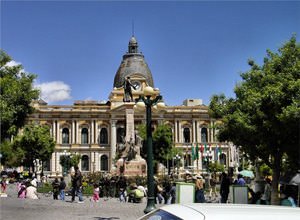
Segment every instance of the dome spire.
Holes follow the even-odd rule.
[[[133,36],[132,36],[129,42],[128,47],[128,53],[138,53],[138,44],[136,38]]]
[[[138,53],[138,44],[136,39],[134,35],[134,20],[132,20],[132,36],[129,42],[128,47],[128,53]]]

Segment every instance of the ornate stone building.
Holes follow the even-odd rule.
[[[89,101],[75,101],[73,105],[49,105],[42,101],[35,103],[36,113],[30,116],[30,121],[41,124],[47,124],[50,128],[51,134],[56,142],[55,151],[49,161],[44,164],[44,172],[49,175],[61,174],[63,169],[59,162],[60,156],[69,153],[81,154],[81,160],[79,166],[83,173],[98,171],[108,172],[114,170],[116,152],[118,147],[126,133],[127,127],[130,126],[127,122],[129,117],[134,121],[134,125],[145,123],[146,119],[145,112],[137,111],[134,109],[135,102],[124,102],[124,91],[123,86],[125,78],[129,76],[132,83],[136,89],[132,91],[134,99],[143,94],[143,89],[147,84],[155,88],[152,74],[142,54],[138,49],[138,44],[134,36],[129,40],[128,51],[123,57],[114,79],[114,85],[107,102]],[[153,109],[152,118],[152,123],[154,128],[159,124],[167,124],[171,126],[173,134],[173,139],[174,147],[178,148],[182,148],[185,155],[180,158],[181,162],[181,171],[185,168],[197,167],[201,171],[205,170],[205,165],[202,160],[202,156],[209,156],[211,161],[218,161],[226,165],[226,167],[234,167],[237,160],[235,146],[227,143],[219,143],[216,138],[217,131],[216,126],[218,122],[214,119],[209,117],[208,112],[208,107],[202,104],[201,99],[186,99],[181,106],[166,106],[163,111],[157,111]],[[198,160],[192,161],[192,147],[198,145],[201,150],[205,144],[208,151],[200,155]],[[155,89],[156,94],[160,93],[158,89]]]

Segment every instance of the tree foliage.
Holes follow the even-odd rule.
[[[47,161],[51,155],[54,151],[55,143],[53,139],[50,135],[50,131],[48,126],[42,125],[35,125],[31,124],[25,126],[22,133],[18,135],[15,139],[13,143],[13,149],[21,149],[23,152],[23,164],[29,167],[34,167],[33,165],[35,160]]]
[[[68,171],[72,167],[78,166],[78,165],[80,161],[81,157],[79,154],[71,154],[69,155],[61,155],[60,158],[60,164],[61,166],[66,168]]]
[[[220,129],[219,134],[219,140],[223,141],[228,140],[241,147],[243,151],[247,153],[253,161],[258,157],[265,163],[273,169],[273,189],[277,190],[276,186],[279,177],[281,165],[281,159],[284,152],[299,168],[299,141],[300,105],[300,46],[296,41],[296,37],[294,36],[280,48],[277,53],[271,52],[269,49],[261,67],[252,60],[248,62],[250,66],[250,70],[241,74],[242,81],[235,86],[235,90],[236,98],[227,98],[223,95],[216,95],[212,97],[210,105],[210,112],[211,116],[223,119],[223,125]]]
[[[224,172],[225,170],[225,169],[224,165],[219,163],[216,161],[213,163],[209,163],[209,170],[214,173],[220,172]]]
[[[24,127],[25,120],[28,115],[32,113],[34,109],[30,105],[33,99],[37,99],[39,95],[39,91],[33,88],[33,82],[36,77],[35,75],[24,72],[23,67],[20,65],[11,66],[7,63],[12,60],[4,51],[0,49],[0,89],[1,93],[0,94],[1,130],[1,143],[6,139],[10,140],[11,136],[15,136],[20,128]]]
[[[154,130],[153,135],[153,148],[154,160],[158,162],[163,162],[168,154],[172,147],[172,133],[171,128],[167,125],[158,125],[156,129]],[[143,149],[144,147],[142,154],[145,155],[146,149],[146,142],[145,144],[146,136],[146,125],[142,124],[138,126],[137,127],[139,134],[144,141],[143,142]]]

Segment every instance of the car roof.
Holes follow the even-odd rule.
[[[188,220],[196,219],[203,220],[201,219],[209,220],[214,219],[231,220],[235,218],[243,218],[243,220],[253,220],[255,217],[255,220],[266,220],[266,218],[273,218],[269,220],[295,219],[300,219],[300,209],[298,208],[287,207],[267,205],[259,205],[237,204],[230,204],[194,203],[189,204],[181,204],[167,205],[159,208],[173,214],[174,212],[179,217],[183,219],[190,219]]]

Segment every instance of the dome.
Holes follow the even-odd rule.
[[[133,36],[132,36],[129,42],[129,44],[137,44],[137,41],[135,37]]]
[[[129,42],[128,47],[128,51],[124,56],[123,54],[123,59],[118,69],[114,79],[114,83],[113,87],[119,88],[123,86],[124,80],[127,76],[136,75],[143,77],[146,81],[149,86],[154,87],[153,78],[152,79],[152,74],[142,54],[138,52],[138,44],[135,37],[133,36],[132,36]]]

